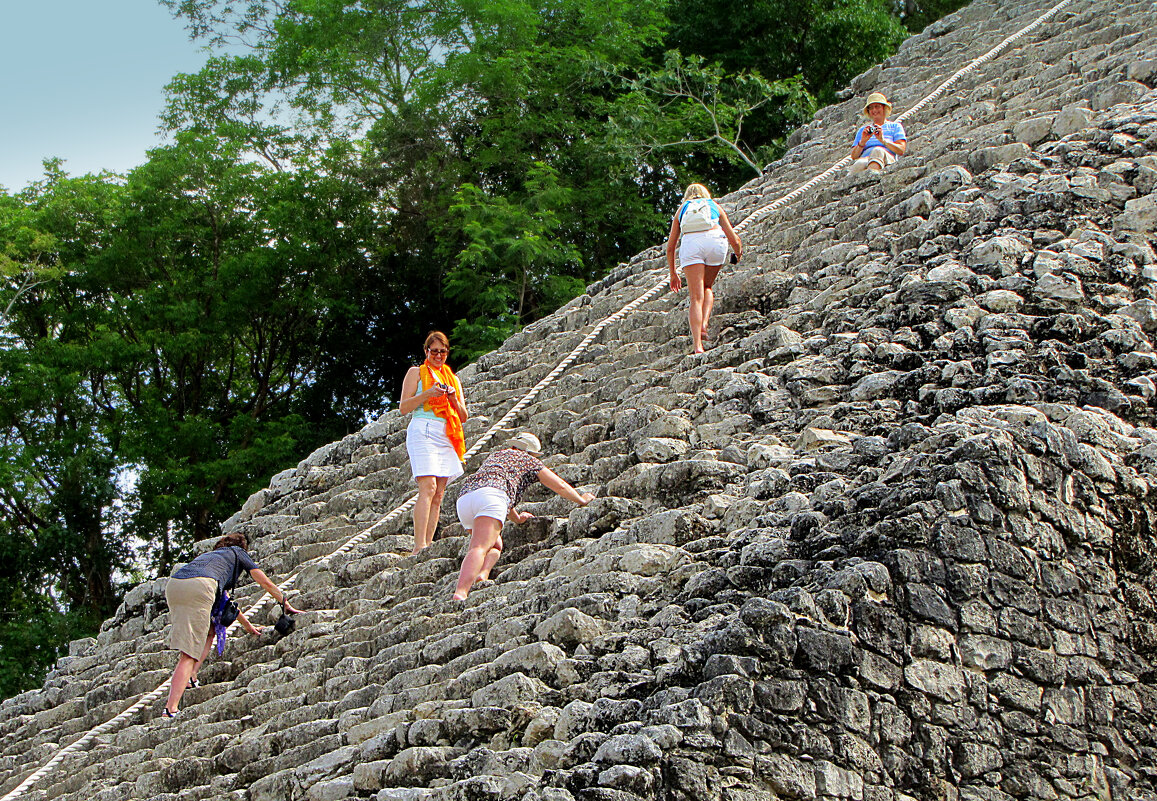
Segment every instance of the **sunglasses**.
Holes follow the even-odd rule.
[[[427,352],[431,354],[438,355],[447,355],[450,351],[447,349],[443,349],[427,348]]]

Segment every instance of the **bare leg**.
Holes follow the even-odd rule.
[[[200,667],[206,659],[215,640],[215,634],[210,633],[207,638],[200,657],[194,665],[193,670],[190,676],[190,680],[196,680],[198,676]]]
[[[703,319],[704,285],[704,263],[683,266],[690,297],[689,310],[689,319],[690,331],[693,342],[693,353],[703,353],[702,335],[704,326]]]
[[[501,555],[503,545],[501,536],[498,536],[495,543],[487,553],[484,560],[481,571],[477,580],[482,581],[488,580],[491,571]]]
[[[474,519],[468,550],[463,560],[458,582],[453,598],[457,600],[465,600],[470,589],[481,573],[489,554],[494,548],[502,530],[502,521],[486,516],[480,516]]]
[[[428,523],[431,512],[431,505],[437,489],[437,479],[433,476],[420,476],[416,478],[418,486],[418,497],[413,510],[414,534],[414,548],[412,553],[416,554],[429,543],[425,541],[425,533],[428,529]]]
[[[171,681],[166,708],[172,713],[178,712],[180,700],[197,662],[195,658],[181,651]]]
[[[425,548],[431,544],[439,522],[441,506],[448,479],[447,477],[435,477],[435,486],[434,493],[430,500],[430,505],[426,528],[424,532],[421,548]]]
[[[703,305],[702,332],[701,337],[705,340],[708,336],[708,326],[714,303],[713,284],[723,265],[706,265],[704,272],[704,292]]]

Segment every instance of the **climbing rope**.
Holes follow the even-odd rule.
[[[1035,19],[1028,25],[1007,37],[987,52],[959,70],[943,82],[932,92],[896,118],[896,122],[902,122],[911,117],[936,100],[964,76],[976,70],[994,58],[1022,38],[1030,34],[1070,4],[1073,0],[1063,0]],[[848,167],[853,160],[849,154],[788,194],[754,211],[735,227],[736,231],[743,230],[749,223],[760,219],[790,203],[815,186],[832,175]]]
[[[623,318],[659,295],[667,285],[668,279],[664,276],[641,295],[597,324],[559,364],[524,395],[500,420],[490,426],[466,453],[465,460],[476,454],[497,434],[505,429],[543,390],[557,379],[597,338],[607,326]],[[118,715],[90,730],[60,751],[3,797],[0,801],[14,801],[47,775],[70,754],[78,752],[102,735],[112,730],[149,706],[167,692],[171,682],[171,677],[152,691],[142,696]],[[1070,4],[1073,0],[1063,0],[952,75],[931,93],[896,118],[899,123],[912,116],[937,99],[961,78],[990,61],[1017,41],[1030,34]],[[734,228],[738,233],[752,222],[760,219],[790,203],[851,163],[852,159],[849,154],[791,192],[755,210]],[[306,563],[306,566],[325,566],[335,557],[349,552],[410,510],[419,498],[416,492],[372,526],[348,539],[337,549],[329,554]],[[260,612],[273,599],[267,593],[245,612],[247,616]],[[283,591],[291,589],[301,572],[300,568],[280,585]],[[240,625],[238,621],[228,628],[231,634]]]

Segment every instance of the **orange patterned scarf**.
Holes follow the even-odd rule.
[[[466,451],[463,427],[456,407],[448,395],[427,401],[423,405],[424,410],[446,420],[446,434],[461,461]],[[420,367],[420,376],[423,388],[428,389],[438,383],[454,387],[457,393],[461,394],[461,385],[449,366],[444,364],[440,369],[431,367],[426,360]]]

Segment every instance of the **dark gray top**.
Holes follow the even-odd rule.
[[[172,578],[179,579],[204,577],[215,579],[218,585],[218,598],[223,592],[232,590],[243,572],[259,568],[246,551],[238,546],[230,546],[211,551],[200,555],[173,573]]]

